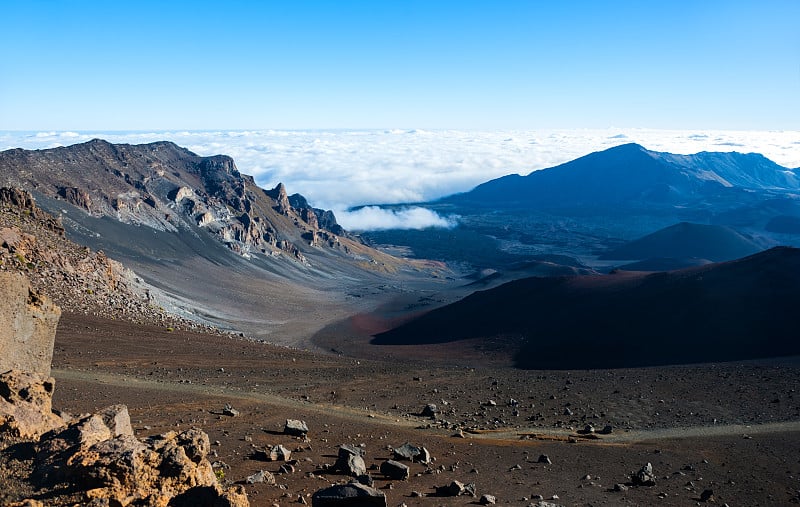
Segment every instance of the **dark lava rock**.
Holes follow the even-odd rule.
[[[418,447],[407,442],[398,448],[393,449],[393,452],[395,459],[402,460],[406,460],[427,464],[432,460],[429,451],[424,447]]]
[[[387,460],[380,465],[380,472],[389,479],[398,480],[407,480],[410,474],[410,470],[408,466],[393,460]]]
[[[234,417],[238,416],[240,413],[239,411],[233,408],[230,404],[226,404],[223,409],[222,413],[227,416]]]
[[[339,448],[337,460],[334,466],[334,469],[339,472],[354,477],[358,477],[366,474],[367,472],[366,465],[358,449],[351,446],[344,445]]]
[[[700,496],[700,501],[703,502],[715,502],[715,499],[713,490],[707,489],[702,492]]]
[[[315,492],[312,497],[312,507],[387,507],[385,493],[365,485],[357,483],[350,483],[343,485],[335,485]]]
[[[373,487],[374,485],[374,480],[371,475],[367,474],[366,474],[356,477],[356,481],[361,484],[366,486]]]
[[[449,485],[436,488],[438,496],[460,496],[465,495],[476,496],[476,488],[474,483],[464,484],[459,481],[452,481]]]
[[[487,494],[483,494],[478,502],[482,505],[492,505],[496,504],[496,497],[492,495]]]
[[[537,463],[548,464],[552,464],[552,462],[548,456],[544,454],[543,454],[541,455],[540,455],[537,461]]]
[[[436,413],[438,413],[438,409],[437,405],[433,404],[427,404],[422,410],[420,414],[425,417],[435,417]]]
[[[655,477],[651,463],[647,463],[636,473],[631,475],[631,480],[634,485],[639,486],[653,486],[656,484]]]

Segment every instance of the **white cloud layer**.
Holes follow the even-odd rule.
[[[0,132],[0,150],[17,147],[35,149],[73,144],[99,137],[115,143],[142,143],[164,140],[172,141],[201,155],[225,154],[233,156],[240,171],[254,176],[259,185],[269,189],[283,181],[290,193],[300,192],[316,207],[334,210],[344,227],[352,229],[376,227],[394,220],[413,225],[428,223],[432,225],[445,218],[414,213],[365,211],[345,212],[352,206],[379,204],[424,202],[454,193],[466,191],[485,181],[512,173],[523,174],[562,163],[595,151],[630,142],[636,142],[651,150],[685,154],[707,151],[758,152],[789,168],[800,167],[800,131],[674,131],[643,129],[605,129],[597,130],[476,131],[378,130],[282,131],[58,132]]]
[[[444,217],[428,209],[420,207],[410,207],[399,209],[385,209],[375,206],[369,206],[350,211],[340,211],[337,215],[337,220],[347,229],[355,232],[373,230],[402,229],[423,229],[431,227],[446,228],[453,228],[457,223],[457,218],[452,216]]]

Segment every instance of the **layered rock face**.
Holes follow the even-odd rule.
[[[103,253],[79,245],[67,239],[61,220],[40,209],[30,193],[18,189],[0,187],[0,274],[21,273],[29,280],[32,294],[46,292],[52,296],[53,302],[66,312],[99,315],[111,318],[123,318],[130,321],[184,328],[188,323],[183,324],[162,309],[158,291],[148,285],[132,271]],[[0,302],[0,322],[11,317],[10,300]],[[33,348],[14,349],[19,353],[30,354]],[[0,372],[4,371],[2,366],[7,354],[0,354]],[[0,333],[11,330],[9,326],[4,326]],[[22,364],[18,364],[24,371],[32,371]],[[18,341],[23,335],[15,335]],[[46,362],[49,372],[49,357]],[[10,287],[13,283],[2,283]],[[8,364],[6,369],[16,366]]]
[[[0,373],[14,369],[49,378],[56,328],[62,311],[46,297],[36,293],[31,288],[30,283],[24,275],[17,273],[0,272],[0,337]]]
[[[251,254],[284,255],[305,263],[303,249],[307,246],[345,251],[352,238],[339,238],[346,233],[336,222],[332,212],[313,208],[298,193],[289,198],[283,183],[270,190],[259,189],[252,177],[239,172],[232,158],[222,155],[202,157],[167,141],[141,145],[115,145],[97,139],[86,143],[60,148],[32,151],[17,149],[0,152],[0,184],[35,190],[43,195],[64,201],[96,217],[110,217],[127,224],[142,225],[161,231],[204,230],[236,252],[246,256]]]

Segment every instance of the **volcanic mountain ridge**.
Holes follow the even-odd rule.
[[[158,231],[205,230],[234,251],[245,256],[258,253],[269,256],[286,255],[300,262],[308,262],[303,254],[304,246],[340,250],[346,254],[362,247],[338,225],[332,212],[313,208],[299,193],[289,197],[283,183],[270,190],[259,189],[252,177],[239,173],[232,158],[224,155],[202,157],[170,142],[157,142],[143,145],[113,144],[97,139],[85,143],[44,150],[13,149],[0,153],[1,184],[28,189],[38,197],[44,196],[66,201],[95,217],[110,217],[126,224],[146,226]]]

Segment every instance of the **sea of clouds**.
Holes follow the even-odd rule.
[[[453,227],[458,217],[443,217],[417,205],[389,210],[370,205],[426,202],[450,194],[467,191],[482,182],[508,174],[526,174],[624,143],[636,142],[651,150],[682,154],[712,151],[758,152],[789,168],[800,167],[800,131],[680,131],[637,129],[606,129],[602,130],[536,130],[532,131],[378,130],[284,131],[274,130],[252,131],[74,132],[0,132],[0,150],[14,148],[37,149],[63,146],[100,138],[116,143],[144,143],[163,140],[172,141],[200,155],[226,154],[233,157],[240,171],[254,176],[260,187],[271,188],[282,181],[290,193],[302,193],[314,207],[333,209],[344,228],[356,231],[397,228]]]

